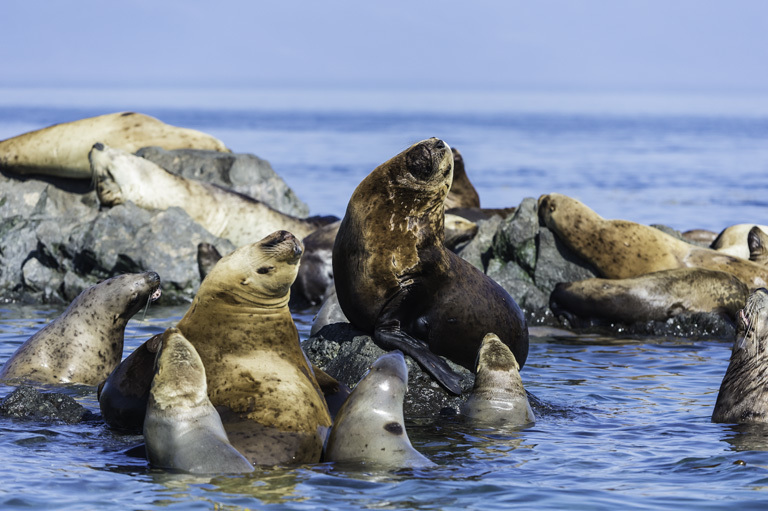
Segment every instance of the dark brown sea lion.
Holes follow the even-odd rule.
[[[95,386],[102,382],[119,363],[123,352],[125,326],[131,317],[153,300],[160,297],[160,278],[156,272],[120,275],[99,283],[83,291],[60,316],[27,340],[6,362],[0,371],[0,380],[31,381],[43,383],[78,383]]]
[[[463,158],[460,152],[456,149],[452,148],[453,159],[454,163],[453,172],[453,180],[448,194],[445,200],[445,209],[456,208],[480,208],[480,200],[479,195],[470,180],[466,172]]]
[[[737,338],[733,346],[729,364],[721,384],[711,420],[718,423],[741,423],[768,422],[768,290],[761,288],[752,292],[744,308],[740,313]]]
[[[555,314],[567,316],[573,325],[575,319],[587,321],[598,320],[631,324],[637,322],[662,321],[682,313],[711,312],[724,314],[734,321],[738,311],[743,307],[749,292],[746,285],[730,273],[702,268],[681,268],[650,273],[633,278],[619,279],[593,278],[574,282],[557,284],[550,296],[550,307]]]
[[[480,343],[487,332],[493,331],[510,347],[521,366],[525,363],[528,351],[528,329],[522,311],[504,289],[470,264],[444,247],[444,200],[452,181],[453,158],[449,147],[441,140],[433,138],[418,143],[376,168],[363,180],[352,195],[334,245],[333,264],[337,295],[343,312],[356,327],[371,334],[378,345],[387,350],[398,349],[410,355],[451,392],[460,393],[458,378],[438,354],[472,370]]]

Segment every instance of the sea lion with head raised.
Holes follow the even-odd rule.
[[[354,326],[372,334],[376,343],[385,350],[399,349],[412,357],[446,388],[457,395],[461,392],[458,377],[438,355],[442,356],[473,370],[476,354],[485,333],[493,331],[511,348],[522,367],[528,354],[528,329],[522,311],[503,288],[469,263],[444,247],[444,200],[452,181],[453,158],[449,147],[441,140],[433,138],[415,144],[375,169],[361,182],[351,197],[333,248],[333,266],[336,291],[341,309]]]
[[[761,288],[752,292],[739,316],[737,337],[733,345],[729,364],[721,384],[712,416],[712,422],[723,423],[743,423],[768,422],[768,367],[768,290]]]
[[[510,349],[492,332],[484,337],[477,357],[476,376],[472,393],[461,409],[463,414],[480,423],[495,426],[527,426],[535,423],[535,417],[527,397],[519,372],[519,367]]]
[[[696,267],[718,270],[733,274],[751,289],[768,286],[768,268],[747,260],[727,255],[712,249],[696,246],[669,235],[656,228],[624,220],[607,220],[576,199],[560,194],[553,193],[540,196],[538,203],[540,219],[561,241],[578,255],[593,265],[604,277],[613,279],[634,277],[657,271],[679,268]]]
[[[287,230],[300,237],[308,235],[325,222],[325,220],[301,219],[282,213],[255,199],[206,183],[173,174],[152,162],[121,150],[97,142],[89,154],[98,197],[102,205],[112,206],[129,201],[145,209],[165,210],[171,207],[180,207],[194,220],[215,236],[227,239],[238,247],[254,242],[277,230]]]
[[[723,314],[734,321],[738,311],[744,307],[749,291],[746,285],[730,273],[702,268],[679,268],[650,273],[631,278],[619,279],[592,278],[568,283],[558,283],[550,296],[550,307],[555,315],[567,317],[572,324],[595,321],[618,322],[627,324],[650,321],[663,321],[682,313],[710,313]]]
[[[160,296],[160,278],[156,272],[150,272],[120,275],[101,282],[83,291],[62,314],[26,341],[5,363],[0,372],[0,380],[19,380],[46,383],[79,383],[89,385],[99,385],[120,362],[123,351],[125,326],[130,318],[143,307]]]
[[[204,149],[229,152],[224,143],[214,137],[196,130],[169,125],[147,115],[130,112],[120,112],[58,124],[0,141],[0,167],[18,174],[44,174],[67,178],[90,179],[91,173],[88,154],[94,144],[100,142],[133,153],[144,146],[159,146],[167,150],[187,148]]]
[[[220,413],[231,444],[252,463],[262,465],[315,462],[319,460],[331,420],[323,394],[299,343],[299,335],[288,307],[290,285],[295,279],[302,250],[301,242],[289,232],[278,231],[253,244],[242,247],[219,260],[202,283],[189,309],[176,326],[198,351],[206,370],[209,398]]]
[[[156,358],[153,378],[143,428],[147,457],[153,467],[203,474],[252,472],[254,467],[230,444],[218,413],[207,396],[206,373],[203,363],[194,348],[177,328],[169,328],[162,336],[161,344]]]
[[[406,433],[403,412],[403,399],[407,389],[408,371],[403,355],[400,351],[393,351],[379,357],[349,395],[335,418],[326,446],[324,460],[333,462],[362,464],[379,468],[427,467],[435,464],[413,448]]]

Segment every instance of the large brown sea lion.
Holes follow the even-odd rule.
[[[356,327],[372,334],[376,343],[386,350],[398,349],[410,355],[451,392],[460,393],[458,378],[437,354],[473,370],[476,354],[485,333],[493,331],[511,348],[522,367],[528,354],[528,330],[522,311],[504,289],[477,269],[444,247],[444,201],[452,180],[453,158],[449,147],[441,140],[433,138],[418,143],[374,169],[360,184],[351,197],[333,248],[333,269],[338,300],[344,313]]]

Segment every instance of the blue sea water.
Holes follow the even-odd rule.
[[[535,426],[517,431],[474,430],[447,417],[408,417],[406,427],[414,446],[437,463],[436,468],[390,472],[348,472],[328,464],[262,469],[249,476],[191,477],[149,469],[144,461],[123,453],[142,438],[119,435],[98,424],[68,425],[0,419],[0,508],[93,509],[578,509],[765,508],[768,504],[768,428],[713,424],[709,420],[731,347],[727,340],[561,336],[532,328],[531,351],[522,375],[526,388],[540,400]],[[485,207],[516,206],[522,199],[556,191],[577,197],[605,217],[668,225],[681,230],[701,228],[717,231],[736,222],[768,223],[768,105],[763,98],[688,98],[684,97],[403,94],[355,93],[248,92],[0,90],[0,139],[56,123],[114,111],[137,110],[172,124],[200,129],[217,136],[235,151],[252,153],[266,159],[310,207],[311,213],[343,215],[349,195],[370,170],[417,140],[437,135],[460,150]],[[52,306],[0,306],[0,364],[24,341],[62,310]],[[157,305],[128,324],[126,354],[152,335],[174,324],[185,308]],[[98,411],[94,388],[75,385],[64,390],[94,411]],[[313,311],[294,313],[303,339],[308,336]],[[0,397],[12,390],[0,386]]]

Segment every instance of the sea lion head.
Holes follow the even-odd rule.
[[[155,406],[162,410],[172,407],[179,408],[191,408],[208,404],[206,377],[203,363],[194,347],[177,328],[169,328],[164,333],[154,362],[154,374],[151,386],[150,397]]]
[[[275,232],[252,244],[241,247],[219,260],[206,277],[201,286],[200,291],[227,302],[254,303],[270,306],[280,306],[288,300],[290,288],[296,278],[302,253],[304,249],[302,242],[290,232],[281,230]]]
[[[161,295],[160,285],[161,281],[160,276],[155,271],[149,271],[139,274],[125,274],[114,277],[99,284],[106,289],[113,287],[116,292],[106,294],[98,292],[94,289],[86,290],[83,294],[83,298],[92,294],[95,300],[105,305],[117,302],[112,310],[116,311],[114,320],[127,321],[148,304],[157,300]]]
[[[750,294],[743,309],[739,313],[737,338],[734,347],[734,352],[744,349],[750,357],[756,356],[761,357],[768,352],[768,290],[764,288],[758,288]]]

